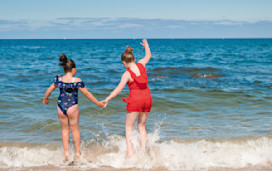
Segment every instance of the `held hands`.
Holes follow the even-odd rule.
[[[143,39],[142,42],[139,43],[145,48],[149,47],[148,43],[146,39]]]
[[[49,103],[48,99],[43,99],[43,104],[44,104],[48,105]]]
[[[106,99],[100,102],[104,104],[103,108],[107,107],[109,100],[107,97]]]
[[[99,101],[101,102],[98,102],[97,106],[101,108],[104,107],[102,108],[106,107],[108,102],[103,101]]]

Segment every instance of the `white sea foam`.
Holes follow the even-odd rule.
[[[123,168],[137,168],[141,169],[162,168],[172,170],[194,170],[214,168],[243,168],[251,166],[269,166],[272,159],[272,137],[248,137],[236,139],[214,140],[172,140],[160,142],[159,132],[158,128],[155,132],[148,134],[147,146],[145,154],[141,149],[139,142],[139,135],[137,131],[133,131],[132,142],[134,145],[135,154],[132,158],[127,160],[125,159],[126,151],[126,144],[125,137],[120,135],[110,135],[102,144],[92,141],[86,141],[82,143],[82,150],[83,154],[81,159],[76,163],[75,167],[80,168],[98,168],[102,167]],[[39,166],[49,166],[64,167],[68,166],[63,163],[63,154],[61,146],[57,148],[48,148],[48,145],[22,146],[24,145],[17,146],[5,144],[0,146],[0,168],[28,167]],[[73,160],[71,156],[69,160]]]
[[[4,168],[23,167],[42,166],[55,165],[59,165],[62,163],[63,159],[62,151],[59,147],[59,149],[51,150],[53,149],[48,149],[47,146],[36,146],[34,147],[28,144],[24,147],[21,143],[19,146],[11,146],[9,145],[0,147],[0,163],[4,163],[3,164],[0,168],[2,167]]]

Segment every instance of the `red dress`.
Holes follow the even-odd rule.
[[[150,110],[152,106],[152,99],[149,87],[148,86],[148,81],[146,71],[144,66],[140,63],[136,63],[141,75],[137,76],[129,69],[126,70],[129,72],[130,72],[131,76],[133,79],[133,81],[127,83],[130,90],[129,97],[123,99],[127,104],[127,111],[132,112],[150,112]]]

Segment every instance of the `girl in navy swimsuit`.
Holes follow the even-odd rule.
[[[65,157],[64,160],[68,160],[69,156],[69,126],[71,129],[76,150],[76,157],[80,157],[81,154],[80,149],[80,143],[79,120],[78,96],[78,89],[91,101],[100,107],[104,107],[106,102],[100,102],[86,89],[85,85],[81,79],[74,77],[76,73],[76,67],[74,61],[70,58],[69,61],[65,55],[61,55],[59,59],[61,61],[60,66],[63,66],[65,74],[64,76],[56,76],[53,83],[47,90],[44,97],[43,102],[45,104],[49,104],[48,99],[51,93],[55,88],[59,87],[60,91],[60,94],[58,98],[58,108],[57,106],[59,120],[62,126],[62,133],[64,152]]]

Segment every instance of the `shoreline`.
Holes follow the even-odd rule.
[[[13,169],[21,171],[35,170],[44,171],[60,170],[71,171],[77,171],[81,170],[90,171],[143,171],[141,170],[150,171],[155,171],[170,170],[172,169],[162,168],[154,168],[150,169],[140,168],[115,168],[109,167],[91,168],[80,168],[72,166],[70,167],[59,167],[49,166],[45,166],[43,167],[36,167],[18,168],[12,168]],[[190,170],[176,170],[179,171],[189,171],[200,170],[219,171],[271,171],[272,167],[272,166],[258,166],[254,167],[252,166],[248,166],[250,167],[240,168],[205,168]],[[3,171],[9,171],[11,168],[3,168],[5,169],[0,168]]]

